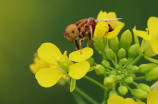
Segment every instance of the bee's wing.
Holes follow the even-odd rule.
[[[113,21],[123,19],[121,18],[105,18],[107,19],[102,19],[96,20],[96,22],[101,21]]]

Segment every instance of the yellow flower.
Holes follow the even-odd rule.
[[[129,98],[124,99],[123,97],[119,96],[113,96],[115,97],[110,97],[108,100],[108,104],[146,104],[146,103],[145,103],[140,100],[137,100],[136,103],[133,99]],[[152,91],[152,92],[148,94],[147,101],[147,104],[154,104],[158,104],[158,98],[157,100],[158,94],[158,90],[156,90]]]
[[[147,24],[149,32],[148,34],[148,32],[139,30],[133,29],[134,34],[139,36],[146,40],[146,41],[150,41],[151,46],[154,52],[158,54],[158,18],[156,17],[150,17],[148,20]]]
[[[125,24],[124,23],[117,20],[113,21],[106,22],[102,21],[99,21],[96,26],[96,28],[94,32],[94,35],[98,35],[101,39],[102,38],[106,35],[104,34],[107,34],[106,37],[108,38],[112,38],[118,35],[120,31],[124,26]],[[107,19],[112,18],[117,18],[115,12],[111,12],[107,13],[107,12],[100,11],[97,17],[97,21],[99,19],[104,19],[109,18]],[[107,33],[109,29],[108,24],[109,24],[115,29],[113,31],[108,33],[108,35]]]
[[[36,74],[36,72],[43,68],[49,68],[50,66],[50,64],[44,61],[38,57],[35,57],[34,60],[34,64],[31,64],[30,67],[31,71],[35,74]]]
[[[78,51],[73,52],[69,54],[69,59],[66,55],[66,52],[62,55],[59,49],[54,44],[50,43],[44,43],[39,47],[38,52],[38,54],[41,59],[47,62],[52,64],[53,65],[49,68],[43,68],[38,71],[35,76],[35,77],[40,85],[44,87],[50,87],[56,84],[60,78],[64,77],[69,76],[74,79],[79,79],[83,77],[88,71],[90,67],[90,65],[86,60],[92,56],[93,54],[93,50],[91,48],[87,47],[82,49],[82,54],[80,54],[80,50]],[[72,63],[72,61],[76,62],[78,63]]]

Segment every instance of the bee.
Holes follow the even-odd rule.
[[[64,37],[68,39],[70,42],[74,42],[75,40],[76,50],[80,49],[80,53],[82,54],[82,45],[81,45],[86,37],[90,39],[88,39],[87,47],[89,46],[91,42],[94,35],[94,31],[96,26],[99,20],[100,21],[112,21],[122,19],[122,18],[106,19],[95,20],[95,19],[91,17],[89,18],[80,20],[74,24],[71,24],[67,26],[64,32]],[[108,32],[110,32],[114,30],[114,28],[109,24],[108,23],[109,28]],[[77,41],[78,39],[79,37],[79,42]]]

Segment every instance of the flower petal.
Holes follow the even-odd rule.
[[[105,34],[106,33],[108,32],[109,28],[108,24],[106,23],[108,22],[100,21],[99,21],[96,26],[95,28],[94,35],[96,35],[100,37],[100,38],[104,38],[103,37]]]
[[[154,52],[158,54],[158,39],[152,37],[150,41],[150,43]]]
[[[134,100],[130,98],[128,98],[124,99],[129,103],[127,104],[137,104]]]
[[[113,38],[118,35],[121,29],[119,28],[115,28],[113,31],[108,33],[105,37],[109,38]]]
[[[107,102],[109,103],[107,104],[128,104],[124,98],[120,96],[113,96],[115,97],[110,97]]]
[[[97,21],[99,19],[103,19],[107,18],[107,13],[102,11],[103,10],[101,10],[98,15],[97,17]]]
[[[75,79],[79,79],[85,76],[85,75],[88,71],[90,67],[90,66],[89,62],[85,61],[81,61],[83,62],[76,63],[69,66],[69,71],[68,75]]]
[[[108,13],[106,18],[117,18],[115,12],[110,12]]]
[[[54,44],[50,43],[43,43],[38,49],[38,56],[43,60],[50,63],[56,64],[55,58],[62,59],[62,55],[59,49],[58,50],[58,46],[57,48]]]
[[[147,32],[139,30],[133,29],[134,34],[143,38],[144,39],[149,41],[151,38],[152,37],[148,35]]]
[[[77,62],[80,62],[86,60],[92,56],[93,54],[93,49],[88,47],[82,49],[82,53],[81,55],[80,50],[72,52],[69,54],[69,60]]]
[[[56,84],[61,77],[65,74],[59,67],[55,66],[54,66],[50,68],[45,68],[41,69],[36,73],[35,77],[40,85],[43,87],[50,87]]]
[[[156,17],[150,17],[148,20],[147,24],[149,29],[149,34],[153,36],[156,35],[157,31],[158,33],[158,18]]]
[[[158,90],[156,90],[152,91],[152,92],[148,94],[147,100],[147,104],[158,104]]]

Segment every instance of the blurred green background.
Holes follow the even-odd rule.
[[[76,104],[71,95],[71,94],[67,88],[62,86],[56,85],[50,88],[43,88],[37,83],[33,73],[30,71],[29,66],[33,61],[33,56],[36,51],[41,44],[45,42],[51,42],[55,44],[59,47],[61,51],[67,50],[69,53],[75,50],[75,44],[70,42],[64,38],[63,32],[66,26],[79,20],[85,18],[92,17],[96,18],[96,17],[100,10],[106,11],[108,12],[112,11],[116,12],[117,16],[123,18],[122,21],[126,24],[121,33],[127,29],[132,29],[136,25],[138,29],[144,30],[147,26],[147,19],[151,16],[158,16],[157,5],[158,1],[154,0],[90,0],[0,0],[0,104],[64,104]],[[97,86],[90,82],[84,79],[77,81],[77,86],[78,86],[96,100],[100,102],[102,101],[103,94],[103,90]],[[87,74],[101,82],[103,78],[98,76],[93,72]],[[99,64],[101,56],[98,57],[98,53],[97,54],[96,50],[93,56]],[[83,47],[86,47],[86,42],[84,42]],[[92,43],[90,47],[93,47]]]

